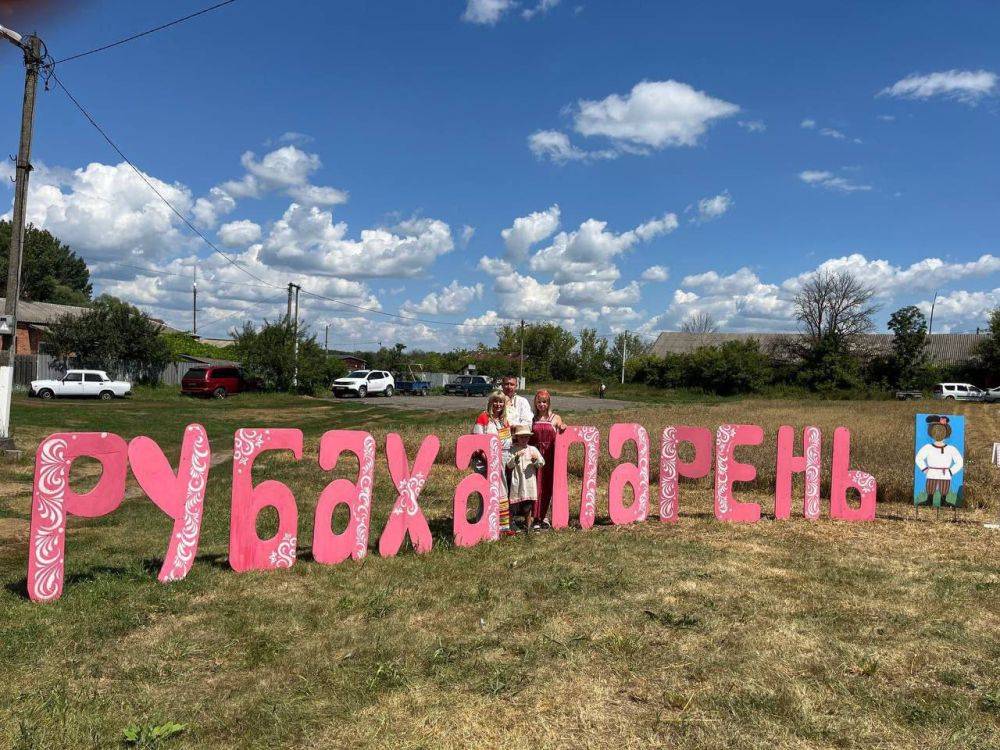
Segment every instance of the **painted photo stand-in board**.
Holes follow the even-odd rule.
[[[947,508],[957,509],[964,506],[964,456],[965,418],[959,415],[931,414],[918,413],[915,418],[914,505],[916,514],[920,507]]]

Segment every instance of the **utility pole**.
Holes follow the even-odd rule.
[[[622,354],[621,377],[621,384],[624,385],[625,379],[625,371],[628,330],[623,332],[622,343]]]
[[[292,383],[295,388],[298,384],[298,334],[299,304],[299,293],[300,287],[294,284],[295,293],[294,298],[294,313],[293,336],[293,379]]]
[[[928,331],[928,336],[933,333],[933,325],[934,313],[936,305],[936,301],[938,297],[938,292],[935,292],[934,298],[932,304],[929,320]]]
[[[328,346],[329,323],[325,325],[324,346],[324,351],[327,355],[329,353]]]
[[[286,323],[290,325],[292,317],[293,291],[295,284],[289,281],[288,286],[288,297],[287,304]]]
[[[0,35],[20,48],[24,52],[25,79],[19,149],[16,164],[15,193],[14,199],[6,294],[2,326],[10,329],[10,345],[4,365],[0,366],[0,450],[15,450],[10,428],[10,416],[14,366],[16,353],[17,309],[19,299],[27,196],[29,177],[32,168],[30,160],[37,81],[43,58],[42,54],[43,44],[37,36],[31,35],[25,40],[17,33],[0,26]]]
[[[197,266],[195,266],[193,272],[193,281],[192,292],[193,296],[192,305],[192,331],[193,335],[197,336]]]
[[[520,365],[519,378],[521,382],[519,387],[523,387],[524,377],[524,350],[525,328],[525,322],[522,318],[520,322]]]

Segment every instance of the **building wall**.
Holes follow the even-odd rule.
[[[18,324],[16,331],[16,341],[15,354],[19,355],[38,354],[41,342],[41,331],[31,329],[26,325]],[[7,351],[10,345],[10,337],[5,335],[0,343],[0,349]]]

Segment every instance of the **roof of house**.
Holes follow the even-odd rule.
[[[18,304],[17,319],[19,323],[45,325],[53,323],[61,317],[68,314],[75,317],[83,314],[90,309],[86,307],[20,300]],[[0,306],[5,305],[6,299],[0,296]]]
[[[183,354],[179,355],[179,360],[195,364],[200,364],[215,367],[224,367],[229,366],[238,367],[239,363],[230,360],[210,358],[196,355]]]
[[[797,333],[703,333],[661,332],[652,347],[652,353],[661,357],[667,354],[685,354],[705,346],[719,346],[729,341],[744,341],[756,338],[764,351],[771,351],[782,342],[793,341],[801,336]],[[982,333],[946,333],[929,335],[927,350],[930,360],[942,364],[958,363],[970,359],[976,344],[984,340],[988,334]],[[861,345],[870,355],[886,354],[892,349],[893,333],[873,333],[862,336]]]

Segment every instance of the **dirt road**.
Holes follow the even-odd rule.
[[[485,408],[485,397],[470,397],[434,395],[424,397],[396,395],[390,398],[372,396],[365,399],[350,398],[338,399],[330,397],[322,399],[348,403],[363,403],[368,405],[402,409],[454,411],[470,411]],[[566,412],[622,409],[636,406],[634,402],[610,399],[600,399],[596,397],[559,396],[553,398],[555,411]]]

